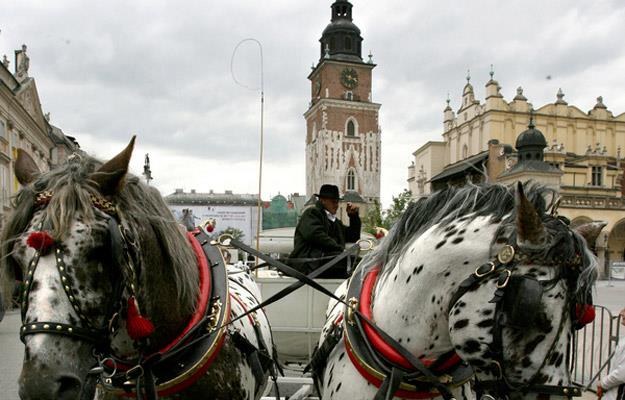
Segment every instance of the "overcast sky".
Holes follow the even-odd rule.
[[[133,133],[139,135],[131,170],[141,174],[145,153],[150,154],[155,185],[166,195],[176,188],[257,193],[260,93],[237,85],[231,77],[230,62],[234,47],[244,38],[253,37],[262,42],[264,53],[265,110],[265,151],[262,197],[305,191],[305,122],[302,115],[308,107],[310,93],[308,76],[311,64],[319,59],[319,37],[330,20],[331,0],[127,1],[96,2],[3,0],[0,15],[0,55],[6,53],[14,70],[14,50],[27,43],[31,75],[35,78],[44,112],[51,112],[51,122],[76,138],[85,151],[105,159],[120,151]],[[382,200],[386,204],[407,185],[407,167],[412,159],[411,153],[428,140],[441,140],[443,110],[448,92],[454,109],[458,108],[468,68],[478,97],[482,101],[491,63],[505,99],[511,101],[518,86],[523,86],[525,95],[536,108],[554,100],[560,86],[568,102],[586,111],[592,108],[598,95],[615,115],[625,112],[625,1],[478,1],[352,0],[354,21],[363,32],[363,57],[371,50],[376,67],[373,72],[373,101],[381,103],[380,122],[382,129]],[[258,50],[251,42],[241,46],[234,61],[237,79],[250,87],[258,86],[260,74]]]

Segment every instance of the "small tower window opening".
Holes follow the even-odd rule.
[[[602,186],[602,173],[603,168],[599,166],[593,166],[592,169],[592,178],[591,182],[592,186]]]
[[[468,155],[468,146],[465,144],[464,143],[462,150],[462,159],[466,159]]]
[[[353,122],[354,121],[349,121],[347,125],[347,136],[355,136],[355,126]]]
[[[344,44],[345,49],[347,50],[351,50],[352,48],[352,42],[350,37],[345,37]]]
[[[335,41],[334,37],[331,37],[330,40],[329,47],[330,51],[333,51],[335,48]]]
[[[353,101],[353,92],[351,91],[346,91],[345,94],[345,99],[349,101]]]
[[[347,190],[354,191],[356,186],[355,175],[354,171],[350,169],[348,172],[347,177]]]

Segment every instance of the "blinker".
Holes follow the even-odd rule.
[[[534,326],[542,306],[543,286],[537,279],[527,276],[510,276],[503,298],[503,309],[506,315],[505,325],[520,328],[526,328]]]

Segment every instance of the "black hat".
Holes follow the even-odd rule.
[[[337,186],[328,184],[325,184],[321,186],[319,193],[314,195],[320,198],[329,198],[334,199],[341,200],[341,197],[339,195],[339,190]]]

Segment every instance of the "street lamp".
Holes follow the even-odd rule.
[[[258,206],[257,217],[256,242],[256,250],[259,251],[259,241],[261,224],[262,202],[261,194],[262,184],[262,169],[263,157],[264,135],[264,81],[263,58],[263,51],[262,44],[256,38],[248,38],[240,41],[234,48],[231,59],[231,74],[235,83],[247,89],[256,91],[260,89],[260,134],[259,157],[258,193],[257,208]],[[236,79],[233,69],[234,57],[239,47],[244,43],[252,41],[258,45],[260,58],[260,88],[256,87],[250,87],[242,83]]]

